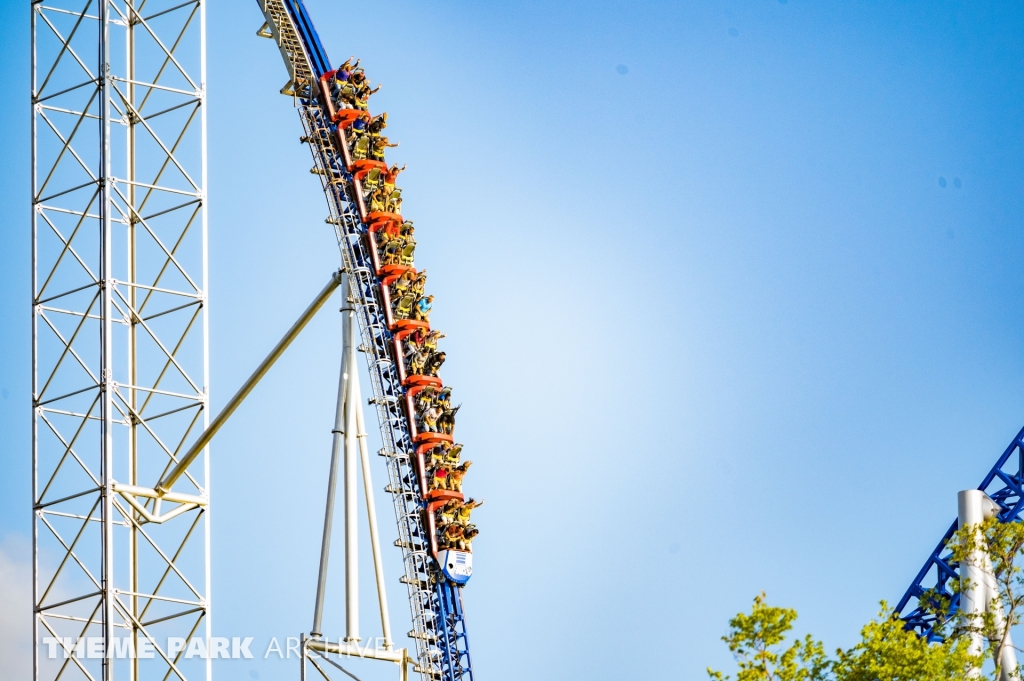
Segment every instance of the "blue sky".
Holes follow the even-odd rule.
[[[466,594],[474,662],[481,679],[703,678],[705,666],[726,667],[725,623],[760,591],[800,612],[799,625],[832,647],[851,644],[882,598],[897,601],[955,514],[955,492],[975,486],[1024,422],[1024,285],[1024,147],[1024,17],[1016,3],[739,1],[695,3],[557,2],[480,3],[400,1],[372,6],[309,0],[309,8],[334,63],[357,54],[380,90],[370,107],[389,111],[390,158],[410,166],[402,176],[405,213],[414,220],[448,360],[442,373],[462,404],[458,432],[475,464],[466,489],[488,501],[478,513],[476,572]],[[286,78],[274,45],[254,36],[262,20],[254,2],[229,1],[208,7],[211,367],[214,408],[222,405],[337,266],[337,253],[292,102],[276,93]],[[213,628],[223,635],[290,636],[309,629],[338,357],[339,319],[326,308],[213,443]],[[0,574],[23,580],[30,518],[28,20],[25,3],[4,1],[0,17],[11,30],[0,46],[7,95],[0,104],[3,225],[0,247],[0,537]],[[392,517],[383,493],[378,499],[396,631],[409,629],[400,587]],[[295,678],[294,662],[221,663],[219,680]],[[336,582],[327,623],[341,630],[340,582]]]

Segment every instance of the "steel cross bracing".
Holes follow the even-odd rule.
[[[32,52],[33,352],[33,525],[34,679],[210,679],[210,661],[168,649],[168,638],[206,638],[210,635],[208,473],[206,457],[200,457],[170,493],[159,494],[152,487],[176,460],[190,434],[206,426],[208,410],[205,62],[205,0],[33,0],[31,7]]]
[[[957,521],[954,521],[930,556],[897,606],[895,612],[906,623],[906,627],[931,640],[939,640],[937,613],[920,600],[928,591],[948,601],[946,613],[956,612],[960,605],[960,594],[950,587],[960,580],[959,565],[952,560],[952,552],[946,547],[957,529]],[[1004,522],[1020,521],[1020,515],[1024,507],[1024,430],[1021,430],[1009,445],[977,488],[984,492],[999,505],[999,519]]]
[[[367,227],[360,219],[353,188],[353,178],[331,140],[334,129],[316,98],[316,79],[328,68],[323,50],[301,3],[297,0],[259,0],[267,22],[266,27],[281,49],[291,80],[282,91],[296,96],[296,105],[315,164],[312,172],[320,177],[331,214],[327,221],[334,225],[345,270],[349,272],[350,294],[356,305],[361,341],[360,350],[366,355],[383,444],[382,455],[386,457],[389,476],[387,491],[391,493],[399,531],[398,545],[402,550],[404,569],[402,580],[407,586],[413,626],[408,635],[416,641],[417,671],[425,678],[452,681],[473,679],[460,589],[439,576],[430,555],[423,520],[425,505],[421,498],[412,461],[414,449],[402,403],[404,392],[392,353],[391,337],[379,297],[380,281],[375,274],[365,238]],[[295,15],[308,27],[302,36],[296,28]],[[319,68],[315,68],[308,52],[313,52]]]

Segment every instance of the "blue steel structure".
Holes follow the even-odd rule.
[[[361,218],[361,184],[350,171],[335,141],[345,139],[344,131],[329,119],[327,103],[321,101],[319,81],[332,67],[302,0],[257,0],[267,22],[258,34],[276,40],[292,79],[281,92],[293,95],[315,164],[312,172],[320,177],[331,214],[326,221],[334,226],[356,311],[362,343],[360,348],[366,355],[384,448],[379,452],[388,459],[389,491],[392,495],[399,528],[398,545],[403,551],[404,574],[401,580],[407,587],[414,629],[407,634],[416,641],[416,671],[425,679],[444,681],[472,681],[473,675],[460,586],[444,578],[431,555],[425,503],[415,463],[416,449],[411,430],[410,415],[403,409],[407,388],[402,384],[394,340],[385,312],[381,278],[376,274],[368,238],[369,225]]]
[[[959,565],[953,561],[951,551],[946,547],[957,529],[955,520],[946,532],[917,575],[914,581],[897,605],[895,612],[906,623],[906,627],[933,642],[941,638],[937,630],[939,616],[921,600],[926,592],[932,592],[944,599],[948,599],[947,612],[952,613],[959,609],[959,594],[953,592],[949,585],[959,581]],[[1018,521],[1024,506],[1024,430],[1023,428],[1005,450],[978,487],[1000,506],[999,519],[1004,522]]]

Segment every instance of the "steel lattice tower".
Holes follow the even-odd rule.
[[[208,420],[208,367],[205,70],[205,0],[32,0],[33,285],[33,498],[35,679],[210,679],[210,660],[168,647],[168,637],[210,637],[208,459],[204,451],[171,486],[164,477]],[[142,658],[152,644],[151,659],[97,659],[73,644],[76,637],[102,637],[108,650],[129,640]],[[48,657],[46,637],[60,639],[55,660]]]

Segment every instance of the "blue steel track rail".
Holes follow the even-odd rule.
[[[939,626],[942,620],[959,609],[959,594],[954,592],[951,585],[959,580],[959,565],[953,561],[948,544],[957,529],[958,522],[954,521],[931,554],[896,607],[895,614],[905,622],[905,628],[916,632],[930,641],[940,640]],[[1024,505],[1024,430],[1023,428],[1005,450],[978,487],[992,498],[1000,507],[999,518],[1002,522],[1019,521]],[[944,601],[946,609],[943,615],[922,601],[928,591]]]
[[[331,69],[329,59],[311,19],[304,5],[301,0],[285,0],[285,5],[290,14],[299,37],[302,42],[317,80]]]
[[[382,282],[375,272],[367,238],[368,226],[361,219],[356,196],[357,184],[334,143],[338,132],[319,97],[318,80],[332,67],[302,0],[258,0],[293,78],[291,87],[315,164],[313,172],[320,176],[331,215],[327,221],[334,225],[345,269],[349,272],[349,295],[355,301],[363,351],[367,359],[384,447],[380,453],[387,458],[389,477],[388,491],[392,494],[399,530],[398,545],[403,551],[404,574],[401,581],[407,586],[414,627],[408,635],[416,641],[416,670],[425,679],[444,681],[472,681],[473,675],[461,590],[442,576],[429,552],[429,542],[423,514],[427,506],[420,492],[414,460],[415,454],[408,418],[402,407],[405,392],[397,368],[393,339],[387,323],[380,292]]]

